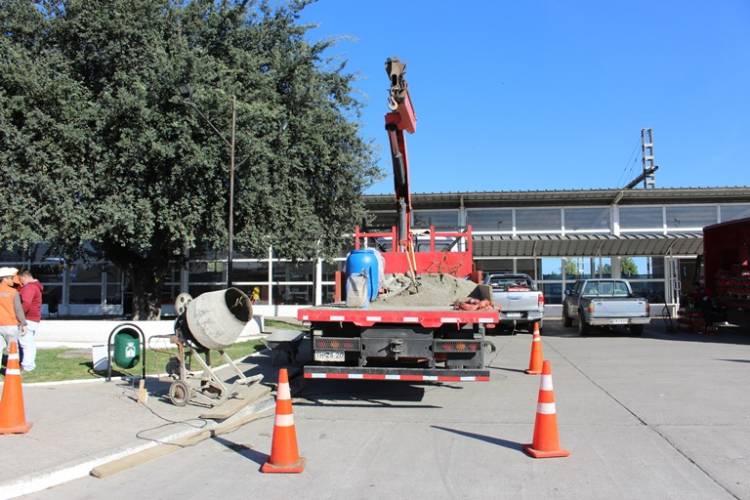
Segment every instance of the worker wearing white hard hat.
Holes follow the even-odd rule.
[[[26,321],[18,291],[14,286],[14,277],[18,274],[18,269],[11,267],[0,267],[0,336],[6,345],[12,340],[17,340],[18,336],[23,336],[26,332]]]

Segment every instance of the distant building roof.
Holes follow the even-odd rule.
[[[416,209],[458,208],[462,205],[468,208],[495,207],[597,205],[610,205],[619,197],[618,205],[692,203],[727,203],[750,202],[750,186],[734,186],[732,187],[690,187],[622,190],[609,188],[595,189],[543,190],[490,191],[427,193],[412,193],[412,203]],[[395,196],[391,194],[376,194],[363,197],[369,210],[390,210],[394,208]]]
[[[475,235],[473,242],[475,256],[491,256],[495,257],[516,256],[540,257],[547,256],[586,256],[609,255],[631,256],[644,255],[690,255],[702,253],[702,232],[680,232],[667,234],[651,233],[628,233],[617,236],[609,234],[572,234],[494,235]]]

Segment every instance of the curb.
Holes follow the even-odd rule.
[[[93,468],[141,452],[159,445],[182,439],[188,438],[206,431],[214,429],[220,425],[230,424],[235,420],[262,412],[271,409],[275,403],[273,396],[269,396],[246,407],[222,422],[210,422],[204,427],[184,430],[141,444],[131,446],[96,457],[80,461],[72,461],[59,467],[51,468],[37,473],[29,474],[8,482],[0,484],[0,499],[8,499],[37,492],[88,476]]]
[[[34,382],[23,383],[23,387],[44,387],[83,384],[107,382],[106,377],[95,377],[97,378],[75,379],[54,381]],[[265,348],[261,350],[240,358],[232,359],[236,364],[247,357],[257,357],[269,349]],[[111,380],[130,380],[135,379],[140,380],[141,376],[113,376]],[[169,373],[162,373],[158,374],[147,374],[145,378],[156,378],[167,377]],[[223,369],[229,366],[228,362],[211,368],[216,371]],[[3,385],[3,381],[0,381],[0,388]]]

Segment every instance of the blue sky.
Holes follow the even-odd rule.
[[[387,178],[369,189],[370,194],[392,192],[391,167],[383,125],[388,81],[383,67],[387,56],[397,56],[408,64],[407,76],[418,119],[417,133],[408,137],[413,192],[620,187],[640,172],[640,129],[654,128],[657,187],[723,185],[750,185],[750,0],[684,1],[480,1],[444,2],[418,0],[407,2],[321,0],[306,9],[302,20],[320,25],[308,35],[314,39],[338,37],[342,40],[328,55],[348,61],[348,69],[358,75],[356,86],[365,107],[361,118],[363,138],[374,143]]]

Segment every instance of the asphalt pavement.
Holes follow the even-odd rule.
[[[651,326],[641,338],[618,333],[583,337],[553,321],[547,321],[543,335],[544,355],[552,363],[561,445],[572,453],[569,458],[531,459],[520,450],[532,437],[539,377],[523,374],[529,358],[530,335],[491,337],[499,350],[490,356],[491,382],[455,384],[319,380],[304,381],[295,395],[295,420],[301,454],[308,459],[305,472],[294,475],[263,475],[258,470],[269,454],[273,419],[267,418],[250,423],[232,434],[212,439],[101,480],[89,476],[27,497],[81,499],[272,498],[354,499],[359,498],[449,499],[458,498],[599,498],[750,499],[750,403],[744,388],[750,366],[750,332],[725,331],[715,338],[691,334],[666,334],[659,325]]]

